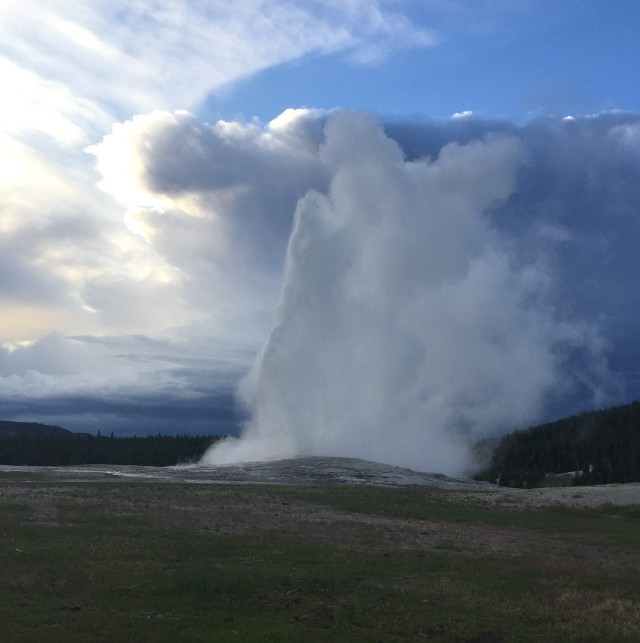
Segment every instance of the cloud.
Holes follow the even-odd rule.
[[[328,5],[341,12],[348,23],[354,25],[353,42],[351,49],[351,59],[357,63],[366,64],[374,64],[379,62],[391,52],[406,48],[435,46],[439,41],[439,36],[435,29],[428,29],[415,27],[404,13],[387,10],[382,6],[386,3],[364,3],[356,0],[352,2],[329,2]]]
[[[317,151],[322,138],[323,113],[310,110],[289,110],[265,126],[255,123],[219,121],[212,125],[198,123],[193,115],[186,112],[158,112],[144,116],[138,116],[115,128],[102,142],[89,150],[97,157],[97,167],[103,178],[100,185],[124,204],[137,208],[129,214],[129,222],[152,243],[160,246],[163,226],[196,225],[198,220],[215,230],[215,235],[225,239],[216,244],[215,239],[207,246],[222,255],[231,245],[234,252],[261,253],[275,240],[278,246],[276,254],[281,255],[281,239],[288,236],[292,214],[296,202],[309,188],[322,186],[326,181],[324,170],[318,160]],[[242,250],[238,245],[252,243],[249,237],[233,237],[235,228],[249,227],[259,243]]]
[[[241,341],[261,341],[267,331],[271,313],[279,291],[286,246],[297,201],[310,189],[324,189],[328,175],[317,155],[323,136],[324,113],[310,110],[289,110],[268,124],[219,121],[211,125],[198,123],[194,116],[185,112],[158,112],[145,116],[138,116],[115,128],[102,142],[91,149],[103,178],[101,186],[123,204],[127,226],[163,262],[169,278],[168,288],[179,282],[179,297],[192,320],[206,320],[210,328]],[[251,320],[263,318],[257,330]]]
[[[103,138],[116,122],[156,110],[196,107],[210,91],[260,70],[314,52],[325,53],[358,49],[384,30],[385,38],[420,46],[419,30],[382,2],[352,2],[349,6],[249,0],[235,2],[113,1],[40,3],[27,0],[19,3],[4,3],[0,11],[0,77],[6,89],[0,109],[0,224],[8,250],[3,259],[15,277],[0,294],[0,299],[19,294],[32,302],[46,292],[41,313],[62,333],[96,332],[159,332],[188,318],[182,304],[194,298],[181,294],[185,283],[172,255],[173,239],[162,239],[162,226],[157,226],[154,247],[144,237],[150,202],[140,202],[141,191],[124,194],[124,176],[130,175],[129,187],[135,186],[138,169],[131,164],[137,150],[122,150],[117,194],[130,208],[123,227],[121,206],[97,186],[87,147]],[[185,182],[180,167],[162,152],[178,141],[187,144],[185,127],[195,129],[191,141],[199,137],[198,127],[176,117],[173,130],[165,123],[165,140],[152,136],[159,158],[151,188],[169,192],[167,181]],[[207,243],[223,246],[224,229],[203,235],[196,249],[192,243],[204,226],[181,219],[182,224],[199,230],[182,235],[184,256],[191,253],[203,272],[211,265],[205,257]],[[44,329],[39,324],[24,324],[22,337],[12,331],[3,341],[34,341]],[[187,167],[193,181],[212,160],[211,153]],[[363,15],[390,16],[391,28],[383,20],[362,26]],[[194,201],[188,212],[211,212],[215,204],[199,205]],[[164,300],[174,305],[157,311],[155,328],[149,306],[158,306]],[[233,164],[217,170],[222,179],[236,174]],[[258,152],[254,160],[258,171],[268,172]],[[165,214],[167,233],[175,231],[171,214]],[[289,187],[282,184],[282,200],[289,203]],[[10,314],[15,320],[25,315],[15,306]],[[203,316],[199,308],[191,315],[196,322]],[[150,128],[153,115],[140,117]],[[31,239],[26,253],[17,249]],[[246,203],[245,211],[261,205]],[[256,243],[245,252],[258,252]],[[245,170],[239,157],[237,172]]]
[[[30,128],[46,121],[55,126],[46,130],[67,130],[73,139],[81,134],[74,119],[83,115],[94,127],[110,115],[128,116],[136,112],[194,106],[214,89],[242,77],[312,52],[328,53],[351,49],[362,57],[380,57],[392,47],[432,45],[433,36],[412,24],[402,12],[390,9],[394,3],[361,1],[346,3],[238,0],[232,4],[224,1],[186,3],[175,0],[129,2],[98,0],[89,4],[76,0],[44,6],[32,0],[4,5],[0,14],[5,74],[12,74],[12,84],[16,82],[21,90],[6,98],[15,118]],[[21,113],[19,106],[29,108]]]

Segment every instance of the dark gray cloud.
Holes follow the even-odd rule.
[[[187,400],[160,395],[133,394],[130,398],[109,397],[103,394],[57,396],[24,400],[0,398],[0,415],[5,418],[21,421],[35,421],[64,427],[74,431],[95,433],[99,431],[123,436],[165,434],[237,435],[245,418],[245,411],[237,404],[234,390],[223,391],[207,390],[200,400]]]
[[[54,332],[30,346],[0,350],[0,418],[48,422],[81,431],[113,431],[119,434],[139,435],[158,432],[217,433],[236,433],[243,414],[235,402],[235,391],[250,355],[229,346],[214,351],[215,345],[197,337],[181,341],[135,336],[101,337],[89,336],[67,337]]]

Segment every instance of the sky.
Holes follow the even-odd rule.
[[[457,471],[464,468],[469,435],[475,439],[569,412],[640,398],[637,267],[640,162],[638,4],[629,0],[340,0],[137,1],[5,0],[0,7],[0,300],[0,417],[50,423],[81,431],[127,433],[236,432],[238,417],[251,416],[245,444],[280,453],[319,451],[393,458],[394,462]],[[411,457],[416,451],[433,453],[426,462]],[[362,443],[381,445],[363,453]]]

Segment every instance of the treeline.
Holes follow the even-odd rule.
[[[580,414],[506,435],[499,440],[493,451],[489,466],[474,477],[499,483],[504,486],[523,487],[539,486],[548,474],[574,472],[571,484],[582,485],[640,482],[640,400],[629,404]],[[488,448],[486,443],[478,448]]]
[[[51,435],[40,437],[29,435],[0,436],[0,464],[11,465],[52,466],[100,464],[167,466],[198,461],[205,452],[219,437],[182,435],[175,436],[159,435],[140,437],[120,437],[72,433],[60,435]]]

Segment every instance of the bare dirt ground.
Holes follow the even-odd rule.
[[[468,493],[467,497],[484,503],[515,507],[534,507],[555,506],[589,508],[595,508],[608,505],[615,506],[640,506],[640,483],[631,483],[629,484],[614,484],[595,486],[563,487],[504,490],[494,494],[484,494]]]

